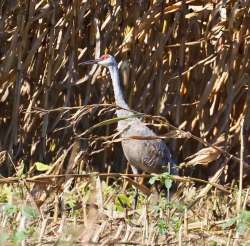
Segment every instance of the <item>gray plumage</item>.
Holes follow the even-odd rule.
[[[120,133],[122,138],[126,138],[122,141],[122,145],[123,151],[128,162],[135,167],[149,173],[160,173],[169,171],[173,174],[177,173],[176,169],[176,165],[174,161],[168,148],[163,140],[159,139],[125,139],[131,137],[151,137],[157,135],[150,129],[138,118],[134,117],[131,117],[124,120],[119,120],[117,129]],[[115,99],[116,105],[123,109],[117,109],[116,113],[118,117],[125,117],[133,115],[124,99],[120,84],[118,66],[114,58],[110,55],[104,55],[101,57],[93,61],[85,62],[82,64],[91,64],[96,63],[108,67],[111,76]]]
[[[159,139],[128,139],[122,141],[122,145],[125,156],[129,163],[138,168],[149,173],[160,173],[169,171],[172,173],[176,173],[175,168],[175,164],[172,158],[169,150],[163,140]],[[149,137],[156,136],[156,134],[137,118],[129,118],[131,119],[123,120],[118,122],[118,129],[121,133],[122,138],[128,138],[132,136],[139,138],[141,136],[146,138]]]

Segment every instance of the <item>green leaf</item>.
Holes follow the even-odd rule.
[[[16,214],[18,210],[16,206],[11,204],[5,204],[3,208],[4,213],[5,213],[9,216],[11,216],[15,214],[15,212]]]
[[[105,120],[96,124],[90,128],[92,129],[103,126],[109,125],[117,122],[121,120],[126,120],[126,119],[138,117],[143,115],[142,113],[139,113],[135,114],[129,115],[122,117],[116,117],[111,119]]]
[[[245,211],[241,211],[240,214],[240,221],[241,221],[245,224],[247,224],[250,228],[250,211],[249,211],[243,210]]]
[[[225,229],[230,227],[236,223],[237,219],[237,217],[232,218],[228,219],[225,223],[222,224],[222,228]]]
[[[70,197],[66,200],[66,204],[72,209],[76,206],[76,201],[74,197]]]
[[[170,178],[171,176],[169,172],[165,172],[160,175],[164,178]]]
[[[124,211],[125,208],[130,207],[132,203],[131,198],[132,197],[127,196],[127,195],[123,193],[121,194],[120,194],[116,197],[115,202],[115,206],[116,210],[121,212]]]
[[[14,237],[13,235],[13,240],[16,244],[17,243],[25,239],[26,237],[26,231],[22,230],[15,232]]]
[[[0,203],[9,203],[7,202],[11,200],[11,197],[13,193],[12,189],[9,185],[8,187],[7,184],[5,184],[1,186],[0,193]]]
[[[174,231],[177,233],[179,230],[181,226],[182,222],[182,220],[178,217],[175,216],[171,218],[171,223],[172,221]]]
[[[159,219],[159,220],[156,226],[157,226],[157,227],[159,231],[160,235],[162,235],[166,234],[166,233],[168,229],[168,227],[166,221],[163,219]]]
[[[27,217],[31,219],[35,219],[37,216],[38,215],[36,210],[34,208],[30,207],[23,207],[22,210],[22,214]]]
[[[105,126],[116,123],[121,120],[125,120],[131,118],[139,117],[145,115],[141,113],[136,113],[134,114],[122,117],[116,117],[111,119],[105,120],[94,125],[87,129],[82,135],[86,135],[84,134],[88,133],[96,128],[98,128],[104,126]]]
[[[56,145],[54,140],[52,140],[51,144],[50,142],[49,150],[52,152],[54,152],[56,148]]]
[[[155,213],[159,213],[161,211],[161,207],[159,205],[155,205],[153,208],[155,212]]]
[[[35,166],[38,171],[46,171],[52,168],[51,167],[51,166],[48,165],[41,162],[35,162]]]
[[[168,179],[165,179],[164,183],[166,188],[169,189],[172,187],[172,183],[173,183],[172,179],[166,178]]]
[[[237,227],[237,232],[241,235],[242,235],[247,231],[248,227],[246,224],[242,223],[240,223]]]
[[[67,191],[69,192],[65,192],[64,196],[65,204],[66,204],[72,209],[74,209],[76,205],[78,199],[79,199],[76,194],[72,191]]]
[[[118,196],[120,200],[124,205],[128,205],[130,202],[130,201],[129,197],[124,194],[121,194]]]
[[[158,176],[152,176],[149,180],[149,184],[153,185],[153,183],[154,185],[156,181],[160,179],[159,178]]]
[[[240,234],[244,234],[250,227],[250,211],[243,210],[245,211],[241,211],[239,215],[239,218],[237,226],[237,232]]]

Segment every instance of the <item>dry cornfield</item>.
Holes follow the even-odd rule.
[[[249,231],[250,221],[249,209],[250,205],[249,185],[250,163],[249,135],[250,129],[250,0],[232,1],[212,0],[208,1],[188,0],[179,1],[149,0],[128,1],[108,0],[63,0],[59,1],[49,0],[2,0],[0,4],[0,169],[1,179],[0,204],[0,234],[7,246],[17,242],[26,245],[69,243],[84,245],[88,244],[173,245],[241,245],[250,243]],[[133,110],[144,113],[143,118],[168,144],[180,168],[180,176],[170,177],[180,185],[172,202],[167,201],[151,192],[150,188],[136,183],[129,174],[116,131],[115,107],[111,82],[107,70],[100,67],[79,67],[79,62],[97,57],[105,53],[114,55],[119,64],[126,99]],[[139,208],[134,211],[131,200],[135,192],[132,184],[140,188]]]

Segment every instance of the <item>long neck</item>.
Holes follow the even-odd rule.
[[[116,105],[124,109],[129,109],[128,105],[127,104],[124,99],[120,84],[119,75],[118,67],[117,64],[113,64],[113,65],[108,67],[109,69],[112,81],[114,93]]]

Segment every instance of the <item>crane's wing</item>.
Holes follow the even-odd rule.
[[[170,171],[172,173],[177,173],[173,170],[177,168],[173,160],[170,152],[164,141],[160,139],[150,139],[152,137],[157,135],[142,122],[138,119],[131,119],[130,121],[124,122],[121,121],[120,125],[118,125],[118,129],[121,130],[121,136],[128,139],[122,141],[123,150],[126,157],[129,162],[136,167],[150,173],[158,173]],[[144,138],[144,139],[137,138],[136,140],[136,136]],[[133,137],[133,140],[128,138]],[[145,139],[147,137],[149,137],[149,139]]]

